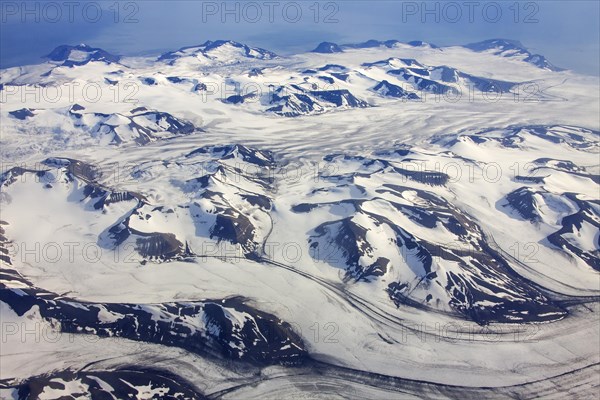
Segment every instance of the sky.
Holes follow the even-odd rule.
[[[197,0],[87,1],[4,1],[0,2],[0,68],[41,62],[41,58],[58,45],[86,43],[120,55],[152,55],[190,45],[200,44],[207,40],[228,39],[271,50],[283,55],[312,50],[320,42],[352,43],[374,39],[421,40],[444,46],[470,43],[493,38],[519,39],[530,51],[544,55],[555,65],[589,75],[600,75],[600,2],[595,0],[585,1],[401,1],[397,0],[291,1],[201,1]]]

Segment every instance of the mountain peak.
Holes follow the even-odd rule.
[[[410,46],[415,47],[428,47],[436,49],[439,46],[422,41],[418,41],[402,42],[398,40],[394,39],[386,40],[382,41],[373,39],[371,39],[364,42],[358,43],[345,44],[340,47],[344,48],[359,49],[375,48],[382,47],[393,48],[403,43]]]
[[[62,66],[77,66],[84,65],[91,61],[102,61],[109,64],[119,62],[121,57],[112,54],[100,48],[95,48],[83,43],[78,45],[62,45],[57,47],[45,57],[54,62],[62,62]]]
[[[230,45],[234,47],[242,48],[247,45],[231,40],[227,40],[219,39],[218,40],[212,41],[213,40],[208,40],[201,45],[200,47],[204,47],[205,52],[206,51],[226,45]]]
[[[465,45],[464,47],[477,52],[493,51],[493,54],[505,57],[521,57],[523,61],[542,69],[546,69],[552,71],[563,71],[564,69],[557,67],[552,64],[543,56],[539,54],[533,54],[520,42],[516,40],[504,39],[491,39]]]
[[[340,46],[335,43],[331,42],[322,42],[311,52],[318,53],[339,53],[343,52],[343,51]]]
[[[389,40],[383,41],[371,39],[364,42],[358,43],[349,44],[345,44],[341,47],[348,48],[360,49],[369,48],[373,48],[380,47],[384,46],[390,48],[394,47],[397,44],[401,42],[397,40]]]
[[[502,49],[503,51],[510,50],[518,50],[527,51],[527,50],[520,41],[508,39],[497,38],[495,39],[490,39],[479,42],[468,44],[463,47],[465,47],[475,51],[483,51],[493,49]]]
[[[212,59],[222,59],[219,61],[227,61],[222,58],[233,57],[240,57],[269,60],[277,58],[278,55],[268,50],[261,48],[248,46],[248,45],[231,40],[224,40],[220,39],[215,41],[209,40],[200,45],[183,47],[178,50],[165,53],[158,58],[159,61],[166,60],[173,60],[187,56],[196,56],[200,55]],[[234,50],[233,54],[218,54],[220,49]]]
[[[433,49],[437,49],[440,47],[434,44],[419,40],[414,40],[416,41],[410,41],[405,44],[407,44],[413,47],[429,47]]]

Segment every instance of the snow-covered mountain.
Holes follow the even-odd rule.
[[[321,42],[313,51],[313,52],[318,53],[325,53],[323,54],[332,53],[339,53],[343,52],[342,48],[338,45],[334,43],[330,42]]]
[[[533,54],[522,45],[519,41],[503,39],[493,39],[465,45],[465,47],[477,52],[487,52],[504,57],[508,57],[517,58],[543,69],[546,69],[552,71],[562,71],[563,69],[557,67],[552,64],[543,56],[539,54]]]
[[[464,46],[440,47],[420,41],[372,40],[355,44],[322,43],[313,51],[287,56],[233,41],[216,40],[150,57],[116,56],[87,45],[57,47],[41,64],[0,70],[2,169],[0,173],[0,314],[4,328],[0,390],[1,398],[337,398],[496,398],[570,395],[590,399],[597,389],[600,281],[600,127],[597,120],[599,79],[559,69],[514,41],[497,39]]]
[[[521,61],[529,63],[542,69],[546,69],[552,71],[563,71],[563,69],[553,65],[542,55],[533,53],[523,46],[519,41],[506,39],[491,39],[483,41],[464,45],[463,47],[476,52],[480,52],[517,59]],[[318,53],[340,53],[350,49],[398,48],[406,45],[423,48],[444,50],[446,48],[422,41],[416,41],[402,42],[394,39],[382,41],[378,40],[369,40],[365,42],[339,45],[331,42],[322,42],[312,51]]]
[[[267,50],[253,47],[233,41],[219,40],[215,41],[207,41],[201,45],[184,47],[176,51],[164,53],[157,59],[160,61],[166,61],[174,63],[181,59],[192,58],[204,63],[215,62],[227,63],[234,62],[239,62],[239,58],[244,58],[266,60],[274,59],[278,57],[276,54]]]
[[[58,63],[63,66],[71,67],[84,65],[92,61],[98,61],[108,63],[118,63],[121,57],[109,53],[102,49],[90,47],[89,45],[83,44],[73,46],[63,45],[56,48],[45,57],[52,62]]]

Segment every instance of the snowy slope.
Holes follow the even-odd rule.
[[[155,57],[120,57],[91,46],[61,46],[49,54],[46,63],[0,70],[2,170],[0,174],[0,293],[2,321],[10,324],[9,346],[4,346],[0,390],[2,397],[53,399],[78,394],[95,398],[204,398],[304,398],[321,394],[327,398],[423,398],[560,396],[569,391],[582,398],[593,394],[599,353],[600,243],[599,80],[559,69],[516,42],[497,39],[470,45],[441,48],[424,42],[374,41],[352,44],[321,43],[314,51],[285,57],[251,45],[221,40],[183,48]],[[40,330],[45,340],[20,336],[23,328]],[[49,333],[66,335],[49,341]]]

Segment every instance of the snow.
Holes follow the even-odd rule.
[[[56,378],[49,381],[53,384],[63,388],[61,389],[53,389],[47,385],[39,396],[39,400],[49,400],[71,395],[78,396],[74,398],[83,400],[86,398],[85,394],[88,388],[87,385],[82,384],[76,381],[67,381],[60,379]]]
[[[593,226],[587,222],[583,222],[581,228],[574,232],[565,234],[564,236],[570,243],[579,248],[588,251],[597,251],[600,245],[600,232],[597,227]]]
[[[205,257],[141,265],[142,258],[125,246],[111,249],[106,231],[140,205],[136,199],[113,203],[97,211],[84,199],[82,181],[55,180],[50,188],[30,177],[2,189],[2,220],[7,220],[6,235],[19,248],[12,258],[17,270],[38,287],[86,301],[141,304],[158,321],[162,316],[155,303],[245,296],[262,311],[273,313],[299,330],[313,358],[358,370],[404,378],[475,387],[517,385],[573,371],[598,362],[598,302],[577,308],[566,319],[541,325],[533,343],[514,340],[515,332],[530,326],[490,324],[501,339],[490,343],[485,334],[451,339],[462,332],[481,328],[477,324],[457,318],[446,303],[439,306],[440,313],[406,306],[396,308],[384,290],[392,281],[411,281],[424,273],[412,255],[403,256],[389,241],[395,236],[387,225],[379,225],[340,199],[364,200],[363,211],[381,214],[418,238],[442,245],[453,243],[457,236],[439,223],[430,229],[417,222],[408,207],[400,212],[391,205],[429,207],[417,190],[432,192],[470,216],[493,238],[495,247],[510,255],[518,248],[521,262],[511,264],[516,273],[561,296],[598,296],[600,275],[583,261],[549,245],[544,238],[561,228],[561,220],[579,209],[564,193],[577,193],[579,199],[598,200],[598,183],[591,178],[559,170],[551,163],[533,171],[535,159],[569,160],[597,175],[598,146],[583,150],[525,133],[516,148],[494,141],[505,136],[508,126],[556,125],[555,135],[581,134],[579,127],[598,130],[599,79],[568,72],[552,72],[512,59],[455,47],[436,49],[398,44],[392,48],[352,49],[330,54],[307,53],[274,60],[247,60],[239,48],[226,44],[203,55],[195,48],[182,50],[173,65],[153,59],[124,59],[121,66],[93,62],[77,68],[55,67],[49,77],[40,77],[49,65],[2,70],[0,82],[32,85],[39,82],[99,82],[103,98],[91,103],[77,90],[74,98],[63,96],[56,102],[7,95],[1,111],[0,156],[5,164],[37,165],[50,156],[70,157],[108,168],[115,162],[123,175],[105,174],[98,184],[145,195],[148,200],[131,219],[129,227],[143,233],[170,233],[196,251],[214,249]],[[231,386],[231,380],[249,377],[178,349],[111,338],[99,339],[90,345],[81,334],[54,343],[21,341],[15,335],[3,349],[2,378],[21,378],[98,361],[107,366],[154,363],[184,376],[206,391],[217,391]],[[414,58],[428,66],[448,65],[468,74],[517,82],[536,82],[544,92],[544,101],[515,101],[515,94],[506,94],[497,102],[486,101],[478,94],[452,103],[427,95],[424,101],[406,101],[383,98],[370,90],[384,79],[404,88],[410,84],[394,80],[381,66],[365,67],[361,64],[390,59],[391,69],[408,65],[399,59]],[[335,63],[349,68],[349,81],[335,80],[335,88],[348,90],[372,108],[324,107],[325,113],[288,118],[265,112],[265,97],[239,105],[224,104],[224,82],[232,81],[246,88],[255,83],[266,96],[269,84],[287,86],[304,83],[297,72],[321,67]],[[369,230],[365,239],[374,249],[360,258],[360,265],[369,265],[380,256],[392,260],[390,270],[378,281],[345,284],[342,270],[312,256],[307,239],[318,225],[348,217]],[[422,165],[428,170],[457,171],[460,175],[445,186],[435,187],[402,178],[376,164],[364,168],[359,162],[323,161],[324,156],[336,153],[369,156],[404,145],[411,145],[410,161],[381,156],[395,166]],[[398,395],[354,382],[299,375],[277,380],[266,373],[264,381],[224,396],[239,398],[308,391],[305,385],[333,384],[334,391],[365,398]],[[245,259],[239,247],[209,238],[220,205],[252,220],[256,243],[273,245],[267,255],[274,265]],[[237,143],[274,152],[279,166],[264,173],[276,179],[269,189],[233,171],[236,167],[255,168],[238,158],[216,161],[212,155],[185,156],[198,147]],[[188,135],[168,136],[158,121],[133,116],[135,123],[158,130],[155,140],[141,147],[125,129],[132,109],[138,106],[171,114],[205,130]],[[534,184],[536,208],[543,219],[536,226],[502,207],[505,195],[527,184],[514,180],[515,170],[521,175],[545,176],[544,183]],[[577,231],[563,235],[569,243],[587,252],[598,251],[599,229],[585,221]],[[136,104],[115,101],[105,78],[137,83]],[[81,128],[96,126],[101,119],[91,113],[108,113],[105,124],[117,126],[126,143],[116,146],[101,132]],[[2,321],[53,327],[33,314],[21,318],[2,304]],[[226,170],[212,175],[209,188],[223,197],[210,199],[188,180],[212,173],[220,166]],[[248,204],[241,195],[261,194],[273,199],[272,211]],[[447,327],[459,326],[440,335],[416,335],[412,327]],[[330,181],[327,177],[356,172],[372,174],[349,183]],[[65,112],[74,102],[86,108],[79,126]],[[7,113],[26,107],[36,109],[35,116],[21,122]],[[292,212],[293,205],[334,203],[307,213]],[[406,186],[398,195],[377,192],[386,182]],[[415,288],[415,298],[431,292],[438,299],[446,298],[445,288],[435,286],[428,292]],[[337,342],[322,340],[326,323],[338,328]],[[214,94],[192,92],[198,82],[219,87]],[[442,272],[461,271],[457,262],[441,262],[435,267]],[[119,317],[101,308],[98,317],[106,323]],[[227,314],[232,323],[242,324],[249,314]],[[52,241],[62,252],[56,261],[47,245]],[[249,69],[263,66],[263,75],[248,77]],[[141,77],[155,78],[157,86],[139,84]],[[481,144],[466,135],[479,134],[491,140]],[[169,83],[165,76],[187,78],[183,83]],[[324,82],[310,76],[305,82],[323,87]],[[159,389],[135,387],[149,396]],[[210,336],[220,334],[216,326],[207,326]],[[57,390],[45,392],[46,399],[61,395]],[[497,303],[483,300],[476,305],[490,307]],[[9,398],[15,394],[2,388],[1,396]],[[514,298],[510,289],[496,295]],[[315,339],[314,324],[321,328],[321,336]],[[79,390],[72,381],[65,392]],[[71,258],[68,243],[77,243]],[[457,243],[455,250],[469,244],[466,240]],[[587,133],[583,136],[597,143],[599,139]],[[193,328],[202,321],[184,321]],[[139,175],[129,176],[133,165]],[[64,178],[58,168],[51,171]]]

